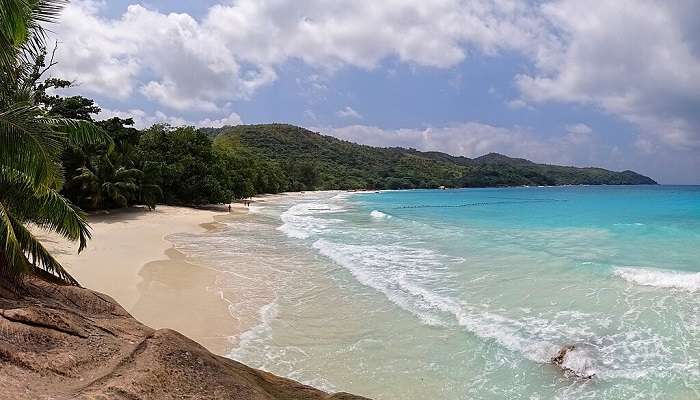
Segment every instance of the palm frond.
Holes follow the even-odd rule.
[[[32,234],[21,222],[10,216],[9,220],[23,251],[28,257],[32,267],[41,269],[57,277],[64,282],[73,285],[79,286],[79,284],[61,265]]]
[[[58,162],[61,154],[68,144],[78,147],[86,145],[103,144],[113,145],[110,137],[105,132],[90,121],[82,121],[63,118],[49,118],[44,116],[44,111],[39,107],[31,105],[19,105],[0,112],[0,157],[6,165],[18,170],[24,171],[31,177],[33,182],[39,185],[54,184],[62,179]]]
[[[117,182],[113,183],[113,187],[120,190],[122,192],[136,192],[139,190],[139,186],[135,183],[131,182],[125,182],[121,181],[123,182]]]
[[[79,120],[67,118],[45,117],[44,120],[54,131],[63,133],[67,135],[67,143],[72,146],[79,147],[98,144],[107,144],[111,149],[114,145],[112,138],[103,130],[91,121]]]
[[[27,40],[30,34],[30,29],[28,23],[28,18],[31,14],[30,3],[26,0],[0,0],[0,66],[1,70],[5,71],[15,63],[17,53],[19,49]]]
[[[37,1],[33,1],[31,12],[31,21],[36,25],[43,23],[52,23],[56,21],[60,15],[63,8],[68,4],[68,0],[41,0]]]
[[[7,270],[2,271],[5,275],[16,276],[30,272],[30,265],[24,254],[23,249],[19,241],[13,225],[10,213],[6,205],[0,201],[0,249],[4,254],[8,265],[3,269]]]
[[[17,53],[39,49],[45,44],[45,24],[56,22],[64,6],[68,4],[68,0],[0,0],[0,42],[3,46],[0,50],[0,65],[7,66],[12,64],[16,61]]]
[[[0,196],[0,200],[12,211],[12,215],[18,220],[31,222],[42,228],[53,231],[70,240],[79,241],[79,252],[84,249],[91,235],[85,214],[52,188],[46,187],[37,188],[26,175],[18,171],[0,167],[0,184],[4,189]]]
[[[82,167],[75,169],[77,170],[75,171],[80,173],[74,177],[73,176],[73,180],[80,181],[86,181],[90,182],[93,181],[97,181],[98,179],[97,175],[90,169],[86,167]]]
[[[119,167],[115,173],[114,176],[116,180],[136,180],[142,178],[144,174],[141,170],[137,169],[127,169],[123,167]]]
[[[21,105],[0,112],[0,158],[6,166],[25,172],[37,185],[48,184],[56,178],[56,164],[63,149],[66,138],[66,133],[54,131],[51,127],[42,121],[42,112],[39,107],[29,105]]]
[[[36,70],[43,62],[45,43],[45,24],[55,22],[68,0],[0,0],[0,276],[15,277],[28,273],[43,275],[49,274],[69,284],[78,284],[48,252],[26,227],[29,222],[79,242],[79,251],[83,250],[91,234],[84,213],[56,191],[63,185],[63,170],[59,159],[69,145],[82,146],[102,143],[112,147],[111,138],[98,127],[90,122],[48,117],[45,110],[35,104],[37,78],[42,74]]]
[[[91,237],[90,227],[86,218],[86,214],[67,199],[54,190],[51,190],[39,197],[40,206],[35,209],[32,218],[32,222],[41,227],[55,232],[71,240],[79,242],[79,253],[86,247],[88,241]]]
[[[27,14],[31,12],[27,0],[0,0],[0,21],[3,21],[0,25],[0,36],[11,45],[17,46],[22,44],[27,38],[29,34],[29,30],[27,24]]]

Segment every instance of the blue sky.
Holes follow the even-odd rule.
[[[74,0],[65,11],[58,26],[52,28],[59,42],[59,64],[52,72],[77,82],[76,92],[95,99],[103,109],[102,117],[131,115],[141,127],[160,122],[209,126],[243,123],[287,122],[353,141],[382,146],[400,145],[473,157],[493,151],[543,162],[637,170],[665,183],[700,184],[700,36],[692,16],[700,10],[700,2],[621,1],[591,9],[584,1],[565,0],[528,2],[504,0],[458,0],[316,1],[297,2],[280,0],[194,1]]]

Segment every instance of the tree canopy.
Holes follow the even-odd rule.
[[[615,172],[597,168],[581,168],[539,164],[494,153],[473,159],[436,152],[422,152],[414,149],[396,148],[380,148],[356,144],[294,126],[282,124],[248,125],[205,130],[209,135],[215,138],[215,144],[232,152],[246,152],[266,162],[281,166],[287,172],[286,189],[291,190],[332,189],[400,189],[450,187],[476,187],[542,185],[611,184],[654,184],[654,180],[631,171]]]

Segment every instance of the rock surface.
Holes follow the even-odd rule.
[[[331,395],[300,383],[251,368],[232,360],[212,354],[199,344],[172,330],[167,329],[155,330],[138,322],[108,296],[82,288],[58,286],[40,281],[29,281],[21,296],[0,287],[0,399],[130,399],[217,399],[284,400],[309,399],[360,400],[365,398],[344,393]]]
[[[593,370],[593,365],[589,358],[577,354],[578,350],[575,345],[568,345],[561,348],[557,355],[550,360],[551,363],[562,369],[563,372],[569,373],[578,378],[591,379],[597,374]],[[578,355],[577,359],[571,360],[575,355]]]

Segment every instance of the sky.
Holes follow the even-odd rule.
[[[700,6],[700,0],[618,0],[614,1],[562,0],[200,0],[72,0],[56,25],[49,27],[58,43],[57,64],[49,73],[75,82],[64,94],[80,94],[94,99],[102,109],[100,117],[132,117],[141,128],[161,121],[175,125],[214,126],[278,122],[290,123],[355,142],[379,146],[401,146],[473,157],[495,152],[547,163],[635,170],[666,184],[700,184]]]

